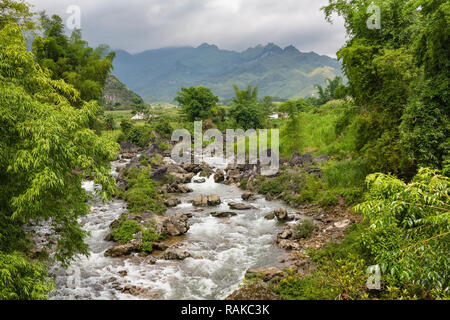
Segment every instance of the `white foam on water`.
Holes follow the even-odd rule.
[[[84,229],[90,232],[87,242],[91,253],[89,257],[81,257],[72,263],[67,271],[55,265],[53,271],[56,276],[56,289],[51,299],[211,299],[223,299],[238,288],[248,268],[276,264],[277,258],[284,252],[273,245],[277,233],[282,227],[274,220],[265,220],[264,215],[268,212],[284,205],[279,202],[269,202],[261,197],[251,203],[256,209],[236,211],[236,216],[222,219],[211,216],[211,211],[231,211],[228,202],[244,202],[241,198],[242,191],[236,187],[215,183],[212,175],[203,183],[189,183],[188,186],[193,189],[192,193],[178,196],[183,202],[175,208],[169,209],[167,214],[182,213],[192,213],[194,217],[190,221],[191,226],[182,245],[193,256],[182,261],[173,261],[159,260],[154,264],[150,264],[144,259],[137,256],[125,259],[105,257],[104,252],[114,244],[104,240],[109,231],[109,224],[126,211],[126,203],[117,199],[105,204],[95,197],[91,203],[92,209],[90,214],[79,220]],[[198,213],[189,201],[199,194],[218,194],[222,200],[222,205],[211,208],[205,208]],[[135,286],[149,293],[136,296],[122,293],[119,289],[126,286]],[[88,192],[93,193],[96,187],[93,182],[86,182],[82,185]],[[209,163],[217,167],[226,168],[226,163],[212,159],[207,159]],[[125,165],[123,161],[113,163],[112,174],[118,165]],[[199,175],[193,178],[198,179]]]

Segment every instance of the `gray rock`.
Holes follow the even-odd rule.
[[[172,197],[170,198],[165,200],[164,203],[167,207],[175,207],[181,203],[181,202],[178,198]]]
[[[255,200],[256,197],[254,193],[247,191],[245,192],[241,195],[241,198],[246,201]]]
[[[211,206],[216,206],[221,204],[221,200],[219,196],[214,194],[215,195],[198,195],[198,196],[194,198],[193,203],[194,206],[202,207]]]
[[[225,175],[223,170],[222,169],[218,169],[218,171],[217,169],[214,175],[214,180],[216,183],[220,183],[224,181],[225,179]]]
[[[313,160],[311,155],[312,154],[308,153],[304,155],[300,155],[300,153],[293,153],[289,162],[290,166],[303,166],[307,164],[312,163]]]
[[[211,215],[218,218],[226,218],[231,216],[235,216],[238,214],[234,212],[212,212]]]
[[[151,179],[157,181],[161,181],[163,180],[166,173],[168,169],[168,167],[167,166],[163,166],[152,172],[151,177]]]
[[[164,253],[163,257],[167,260],[183,260],[191,256],[191,254],[185,250],[183,249],[172,246],[173,247],[169,247]]]
[[[274,210],[273,213],[278,220],[281,221],[285,221],[289,220],[288,212],[287,211],[285,208],[281,208]]]
[[[247,210],[255,208],[252,205],[240,203],[234,202],[227,203],[231,209],[238,210]]]

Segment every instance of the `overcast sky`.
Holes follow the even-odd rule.
[[[65,21],[71,16],[65,12],[70,5],[78,5],[81,10],[81,26],[84,38],[93,46],[104,43],[115,49],[123,49],[133,53],[169,46],[197,46],[203,43],[215,44],[222,49],[242,51],[249,47],[272,42],[282,47],[292,44],[304,52],[313,51],[335,57],[336,52],[345,42],[345,30],[341,19],[334,19],[333,26],[325,21],[323,12],[319,9],[329,0],[57,0],[27,0],[35,6],[35,11],[46,10],[48,14],[59,14]]]

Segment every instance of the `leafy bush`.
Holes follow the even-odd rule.
[[[113,227],[111,233],[112,238],[116,241],[121,243],[125,243],[129,242],[134,239],[133,238],[134,234],[135,234],[140,231],[141,231],[141,227],[136,221],[132,220],[126,220]]]
[[[161,239],[163,235],[158,234],[154,228],[152,227],[148,227],[147,229],[143,230],[142,235],[142,243],[140,247],[140,250],[147,252],[152,252],[153,250],[153,242],[154,242]]]
[[[304,238],[310,238],[314,231],[318,229],[318,228],[312,219],[306,219],[297,223],[294,228],[293,233],[295,238],[297,239]]]
[[[132,213],[139,214],[147,210],[151,211],[156,214],[161,214],[165,213],[166,209],[161,196],[156,188],[156,184],[150,177],[150,172],[148,168],[145,168],[140,170],[136,168],[132,168],[127,174],[129,188],[125,194],[125,200],[127,201],[129,210]]]
[[[16,252],[9,254],[0,253],[0,300],[45,300],[50,292],[54,289],[54,283],[51,281],[44,265],[31,261],[21,253]]]
[[[407,184],[391,176],[382,174],[374,174],[367,176],[367,181],[369,192],[367,201],[355,207],[356,211],[362,213],[370,222],[370,226],[362,236],[364,244],[371,252],[384,274],[390,274],[392,278],[390,283],[400,288],[404,282],[411,282],[422,286],[439,294],[449,291],[449,280],[450,224],[450,203],[449,199],[450,179],[440,175],[435,171],[428,169],[421,169],[411,183]]]
[[[368,295],[366,291],[366,283],[368,276],[365,265],[363,260],[351,255],[345,259],[339,259],[335,261],[327,261],[323,266],[304,278],[302,278],[298,275],[292,275],[283,279],[279,284],[275,290],[283,299],[296,300],[333,300],[338,299],[342,300],[363,299],[367,299]]]

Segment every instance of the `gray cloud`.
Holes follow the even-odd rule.
[[[326,22],[323,13],[320,9],[329,0],[146,0],[28,0],[39,11],[45,9],[48,14],[57,14],[66,19],[70,16],[65,12],[69,5],[78,5],[81,9],[81,24],[84,37],[93,45],[105,43],[116,49],[123,49],[134,52],[170,46],[199,45],[205,42],[216,45],[223,49],[243,50],[251,46],[272,42],[282,46],[293,45],[303,52],[313,51],[331,56],[345,43],[345,30],[341,19],[336,19],[333,25]]]

